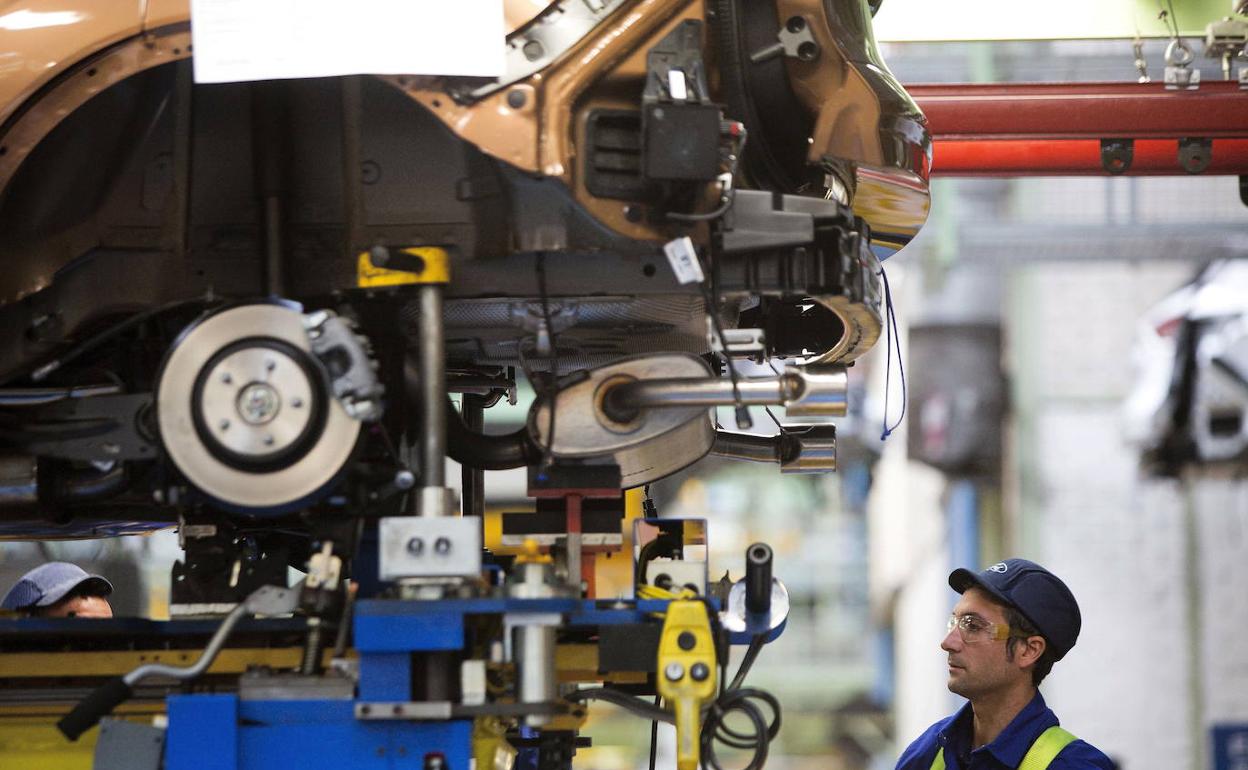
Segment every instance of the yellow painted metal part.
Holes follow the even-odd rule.
[[[362,288],[378,288],[422,284],[444,284],[450,282],[449,256],[447,250],[437,247],[410,247],[399,249],[402,253],[421,259],[425,268],[419,272],[414,272],[390,269],[374,265],[368,252],[360,253],[357,259],[357,287]]]
[[[477,770],[511,770],[518,752],[505,739],[506,726],[498,719],[491,716],[475,719],[472,738],[473,744],[473,754]]]
[[[24,770],[88,770],[92,769],[94,750],[99,730],[96,726],[85,733],[75,742],[70,742],[56,729],[53,718],[22,717],[18,718],[0,718],[0,766]]]
[[[700,758],[701,706],[714,697],[717,677],[715,650],[706,605],[700,600],[677,600],[669,603],[659,644],[656,679],[659,693],[673,708],[676,719],[677,770],[697,770]],[[705,675],[701,680],[694,677],[694,666],[702,667]]]
[[[34,707],[23,704],[5,704],[0,707],[0,768],[19,770],[91,770],[99,728],[94,726],[73,742],[64,737],[55,726],[56,721],[74,705],[67,702],[63,707]],[[152,703],[125,703],[114,709],[111,718],[122,718],[150,725],[155,715],[164,713],[164,701]]]
[[[201,654],[199,650],[143,650],[137,651],[96,651],[64,653],[26,652],[0,654],[0,679],[19,678],[75,677],[101,677],[122,675],[142,665],[153,663],[186,666],[195,662]],[[208,674],[232,674],[245,672],[249,667],[266,666],[275,669],[293,669],[301,663],[302,649],[290,648],[223,649],[208,670]],[[333,652],[327,649],[325,660],[327,665]]]

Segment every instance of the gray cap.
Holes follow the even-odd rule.
[[[64,562],[48,562],[26,573],[9,591],[0,605],[4,610],[20,610],[35,607],[46,607],[56,603],[76,589],[87,595],[104,597],[112,593],[113,587],[109,581],[101,576],[87,573],[75,564]]]

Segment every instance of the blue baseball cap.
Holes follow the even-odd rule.
[[[113,587],[109,581],[101,576],[87,573],[75,564],[64,562],[48,562],[26,573],[9,591],[0,604],[0,608],[7,610],[20,610],[36,607],[46,607],[56,603],[77,589],[87,595],[104,597],[112,593]]]
[[[1042,566],[1024,559],[1012,558],[993,565],[977,573],[964,568],[954,570],[949,577],[949,585],[960,594],[972,587],[978,587],[1002,602],[1015,608],[1030,621],[1045,639],[1059,661],[1074,646],[1081,628],[1081,614],[1073,594],[1062,581]]]

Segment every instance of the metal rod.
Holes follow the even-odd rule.
[[[676,378],[632,381],[616,385],[606,392],[603,403],[603,413],[610,419],[623,423],[631,422],[641,410],[651,408],[707,407],[725,405],[784,405],[789,416],[843,416],[847,410],[847,375],[841,367],[791,367],[777,377],[738,380],[736,390],[728,378]]]
[[[732,382],[725,378],[675,378],[636,381],[615,386],[606,395],[607,410],[625,411],[661,407],[683,407],[729,405],[735,404]],[[741,403],[748,405],[778,405],[796,395],[794,381],[782,376],[777,378],[743,379],[738,382]]]
[[[179,263],[185,260],[190,248],[191,192],[193,113],[193,85],[192,62],[188,59],[177,63],[175,73],[176,80],[174,104],[174,145],[173,160],[174,172],[173,205],[162,229],[169,241],[168,245],[177,256]]]
[[[419,291],[420,321],[420,353],[421,412],[424,420],[421,439],[422,483],[425,487],[445,487],[446,426],[445,403],[446,395],[446,377],[443,329],[443,286],[430,284],[421,286]]]
[[[147,664],[134,669],[123,677],[126,684],[132,686],[144,679],[153,676],[162,676],[182,681],[193,679],[206,671],[216,657],[234,627],[249,610],[244,602],[239,604],[228,614],[209,641],[204,651],[193,665],[186,667],[181,667],[162,664]]]
[[[462,490],[461,495],[464,515],[473,516],[484,516],[484,472],[482,468],[465,465],[462,469]],[[485,397],[473,394],[464,394],[462,413],[465,426],[474,432],[481,433],[484,427],[484,411]]]
[[[257,193],[261,206],[264,247],[264,280],[267,293],[278,297],[285,292],[284,250],[285,206],[289,162],[288,139],[286,135],[289,118],[287,96],[284,84],[262,83],[252,87],[252,134],[254,167]]]
[[[342,77],[342,133],[344,212],[344,242],[346,253],[353,259],[357,252],[359,240],[359,224],[362,218],[361,181],[360,126],[362,100],[361,91],[361,76]]]
[[[120,386],[109,384],[60,388],[25,388],[0,390],[0,406],[36,406],[56,403],[64,400],[117,394],[121,392]]]

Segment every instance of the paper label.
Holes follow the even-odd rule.
[[[230,82],[368,74],[452,75],[498,78],[505,68],[505,33],[503,0],[353,0],[349,4],[334,0],[191,0],[194,80],[200,83]]]
[[[684,284],[704,282],[704,275],[692,240],[687,236],[670,241],[664,245],[663,250],[679,283]]]

